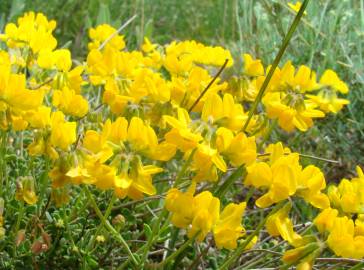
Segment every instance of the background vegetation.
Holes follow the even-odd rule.
[[[140,46],[144,36],[148,36],[151,40],[162,44],[175,40],[194,39],[207,44],[222,45],[230,49],[235,56],[247,51],[256,57],[262,59],[264,64],[270,63],[278,51],[282,38],[294,16],[287,6],[287,1],[279,0],[187,0],[183,1],[173,0],[48,0],[2,0],[0,7],[0,30],[2,31],[6,22],[15,21],[17,17],[26,11],[31,10],[44,13],[48,18],[56,20],[58,25],[55,34],[61,46],[70,47],[75,58],[85,57],[87,38],[87,29],[100,23],[109,23],[117,28],[136,13],[138,17],[124,31],[130,49]],[[295,151],[340,161],[337,164],[310,160],[320,166],[326,174],[328,182],[340,180],[344,175],[348,177],[353,170],[356,164],[364,165],[364,46],[364,0],[318,0],[310,2],[304,19],[284,56],[284,61],[292,60],[295,65],[305,64],[320,73],[327,68],[334,69],[350,88],[349,98],[351,103],[343,112],[325,119],[325,123],[316,125],[306,133],[287,134],[282,132],[273,134],[272,140],[283,139]],[[63,211],[78,211],[81,206],[75,202],[73,209],[59,209],[47,218],[56,219],[67,215]],[[132,215],[130,205],[120,205],[114,211],[125,207],[123,214],[127,220],[144,218],[139,215]],[[62,253],[62,236],[58,234],[51,252],[55,255]],[[224,76],[231,76],[239,70],[241,63],[236,63],[234,69],[225,71]],[[81,220],[82,231],[96,226]],[[106,208],[103,204],[105,193],[99,197],[100,209]],[[100,249],[100,254],[113,254],[112,244],[106,252]],[[54,231],[61,233],[55,224]],[[102,255],[104,261],[108,260],[108,256]],[[52,260],[46,264],[52,267]],[[94,258],[88,258],[91,264]],[[72,258],[68,263],[72,267]],[[130,239],[136,238],[130,234]],[[137,207],[143,208],[143,204]],[[73,228],[71,223],[69,230]]]

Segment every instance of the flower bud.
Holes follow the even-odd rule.
[[[125,223],[125,217],[123,215],[119,214],[113,218],[112,223],[115,226],[119,228],[120,228],[124,227]]]

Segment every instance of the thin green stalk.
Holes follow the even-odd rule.
[[[25,212],[24,202],[19,202],[20,204],[20,210],[19,208],[16,224],[14,230],[14,237],[16,240],[20,225],[22,220]],[[17,245],[16,244],[12,245],[14,246],[13,253],[13,254],[15,258],[16,256]]]
[[[66,230],[67,236],[68,234],[69,239],[72,244],[73,249],[74,248],[76,247],[76,253],[80,260],[81,261],[83,261],[84,258],[78,249],[73,239],[71,230],[69,226],[69,223],[66,208],[65,210],[65,206],[63,206],[62,209],[63,216],[62,218],[64,222],[64,226]]]
[[[244,201],[245,201],[247,204],[253,195],[255,190],[255,188],[253,186],[251,186],[248,191],[247,194],[247,195]]]
[[[197,149],[195,148],[191,153],[186,161],[177,175],[175,181],[173,185],[173,188],[177,187],[180,182],[182,179],[188,168],[188,167],[191,163],[194,155]]]
[[[164,266],[167,265],[187,248],[195,239],[199,233],[198,231],[194,236],[189,239],[181,246],[174,252],[168,257],[163,261],[161,262],[157,265],[157,269],[163,269]]]
[[[1,131],[1,140],[0,159],[0,197],[3,193],[3,188],[4,182],[6,178],[6,147],[7,135],[7,131]]]
[[[42,211],[42,203],[47,189],[48,179],[48,174],[50,166],[50,160],[47,158],[46,157],[45,164],[45,168],[43,173],[40,179],[40,188],[38,202],[38,206],[37,204],[38,210],[38,216],[40,216]]]
[[[257,108],[264,94],[273,75],[283,55],[286,50],[293,35],[300,21],[309,2],[309,0],[305,0],[302,5],[294,20],[289,29],[287,34],[284,39],[277,55],[275,58],[273,63],[264,81],[254,102],[249,112],[247,120],[244,125],[243,129],[241,130],[245,131]]]
[[[200,95],[195,101],[189,109],[188,112],[191,112],[193,109],[198,103],[201,99],[206,93],[207,91],[213,84],[220,75],[225,68],[228,62],[228,59],[226,59],[224,63],[216,74],[210,82],[206,87],[201,93]]]
[[[175,227],[173,227],[172,230],[169,243],[168,244],[167,256],[166,257],[170,256],[171,252],[175,246],[180,230],[179,228]]]
[[[146,262],[149,250],[157,238],[158,238],[160,229],[160,225],[164,217],[165,218],[168,214],[167,208],[166,210],[164,207],[158,218],[154,224],[152,230],[152,234],[148,240],[148,241],[145,246],[141,247],[143,248],[143,252],[142,259],[143,264]],[[173,185],[173,187],[177,187],[183,177],[189,166],[196,151],[196,149],[194,149],[191,153],[186,161],[177,175]]]
[[[115,193],[113,193],[113,195],[108,205],[104,215],[104,219],[107,220],[111,212],[113,206],[117,198]],[[91,242],[90,240],[88,247],[87,245],[87,250],[90,250],[93,246],[96,240],[97,235],[99,234],[104,225],[101,223],[96,230],[96,231],[92,237]]]
[[[124,239],[113,227],[104,217],[104,216],[98,207],[96,202],[93,197],[93,196],[87,187],[88,186],[84,186],[84,188],[85,192],[95,211],[97,215],[100,219],[101,221],[107,229],[115,238],[124,248],[127,253],[128,253],[129,257],[135,266],[139,266],[139,262],[130,249],[128,245]]]
[[[340,164],[340,161],[327,159],[328,158],[317,157],[312,155],[304,154],[299,154],[300,157],[303,157],[316,160],[323,161],[327,162],[332,163]],[[263,154],[258,154],[258,157],[263,157],[272,155],[269,153],[265,153]],[[287,155],[288,155],[288,153],[284,153]]]
[[[350,270],[360,270],[364,268],[364,262],[360,262],[362,263],[359,263],[349,269]]]
[[[244,165],[242,165],[236,169],[225,181],[222,185],[218,187],[214,193],[214,196],[221,198],[227,191],[230,186],[240,177],[244,177],[245,173],[246,173]]]
[[[267,142],[267,141],[272,133],[277,124],[277,119],[274,119],[271,123],[267,131],[266,131],[262,140],[257,146],[257,152],[261,152],[260,151],[262,148],[265,142]]]
[[[254,232],[248,236],[244,242],[227,258],[226,258],[219,269],[223,270],[224,269],[228,269],[228,268],[232,263],[236,262],[239,257],[244,251],[247,245],[251,242],[254,237],[258,235],[261,230],[264,227],[267,220],[271,215],[275,213],[281,208],[284,203],[284,201],[277,204],[270,213],[269,215],[268,215],[263,219],[261,221],[258,225]]]

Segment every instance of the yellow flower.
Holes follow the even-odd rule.
[[[193,132],[190,127],[191,125],[191,120],[187,111],[181,108],[178,108],[177,113],[178,114],[177,118],[167,115],[162,118],[171,126],[172,126],[172,130],[166,133],[165,137],[166,141],[174,145],[182,151],[185,152],[192,149],[196,147],[201,140],[203,139],[199,132]]]
[[[338,214],[338,211],[335,209],[329,208],[327,208],[318,214],[314,220],[314,223],[318,230],[322,233],[326,231],[331,231],[332,228],[334,224],[334,220],[335,220]]]
[[[128,196],[134,199],[139,199],[143,197],[143,194],[152,195],[156,195],[156,190],[152,183],[152,175],[159,173],[163,171],[163,169],[152,165],[143,166],[140,160],[136,159],[131,166],[131,170],[129,176],[131,180],[131,184],[128,192]]]
[[[109,46],[116,50],[121,50],[126,47],[125,46],[125,42],[123,36],[119,35],[118,34],[117,30],[111,26],[107,24],[103,24],[99,25],[95,28],[90,28],[89,31],[89,36],[92,41],[88,44],[88,50],[97,49],[107,40],[108,40],[106,46]]]
[[[146,37],[144,37],[144,43],[143,43],[141,48],[145,53],[149,53],[155,50],[157,46],[157,44],[152,44],[148,38]]]
[[[193,169],[197,171],[197,173],[193,179],[193,180],[198,182],[203,181],[217,181],[217,175],[216,168],[223,172],[226,172],[227,166],[224,160],[221,156],[216,149],[211,148],[208,144],[198,144],[197,149],[193,157],[193,163],[192,165]],[[192,154],[189,151],[188,154]],[[185,155],[188,156],[190,155]]]
[[[196,184],[194,181],[191,185],[186,192],[182,192],[175,188],[170,189],[167,194],[165,202],[165,206],[168,211],[172,212],[172,217],[171,222],[177,227],[182,228],[186,228],[192,222],[193,216],[193,207],[185,207],[186,205],[193,206],[193,196],[195,192]]]
[[[193,66],[184,76],[176,75],[172,75],[171,82],[171,98],[174,105],[189,109],[195,102],[200,96],[202,92],[211,81],[213,78],[206,69],[199,66]],[[206,99],[212,94],[215,94],[226,89],[228,85],[226,82],[221,82],[221,78],[217,78],[215,82],[209,88],[205,94],[194,107],[192,111],[200,112]]]
[[[245,201],[239,204],[231,203],[226,206],[220,215],[219,220],[213,230],[214,236],[215,241],[218,248],[236,249],[237,245],[237,239],[244,235],[245,231],[241,223],[242,216],[246,206]]]
[[[58,90],[54,91],[52,99],[52,104],[66,114],[67,114],[78,117],[82,117],[86,115],[88,111],[88,103],[86,99],[81,95],[75,93],[75,91],[66,87],[65,86],[62,90]]]
[[[213,231],[219,220],[220,214],[220,203],[219,199],[215,197],[208,191],[204,191],[195,196],[194,195],[197,183],[193,182],[186,192],[182,192],[177,189],[173,188],[168,191],[166,199],[166,209],[172,213],[172,222],[176,227],[188,229],[188,237],[197,237],[197,241],[202,241],[209,232]],[[244,208],[242,204],[239,209],[235,209],[233,206],[229,206],[224,215],[225,220],[229,221],[229,227],[218,227],[216,232],[219,238],[224,233],[223,230],[227,230],[231,228],[236,232],[237,228],[234,223],[237,219],[237,216],[240,212],[240,218]],[[237,210],[232,212],[233,209]],[[186,207],[187,204],[190,207]]]
[[[297,13],[298,13],[302,5],[303,4],[299,1],[298,0],[295,4],[289,3],[288,4],[288,5],[291,9]],[[307,15],[307,13],[305,10],[304,15]]]
[[[11,114],[12,129],[15,131],[21,131],[26,129],[28,125],[28,122],[21,116],[17,116],[13,114]]]
[[[69,71],[72,65],[72,63],[71,54],[69,50],[65,49],[59,49],[54,51],[48,50],[43,50],[39,52],[37,62],[40,67],[46,69],[50,69],[54,67],[63,72],[65,72]]]
[[[42,106],[38,108],[36,109],[38,110],[27,111],[25,115],[25,118],[29,123],[31,127],[41,129],[45,129],[46,127],[51,125],[51,107]]]
[[[328,246],[333,250],[336,255],[342,257],[359,259],[364,257],[364,236],[360,235],[355,235],[355,230],[353,220],[349,219],[349,218],[345,216],[343,217],[339,217],[335,218],[334,223],[331,230],[329,235],[327,241]]]
[[[319,88],[319,86],[316,81],[316,75],[314,71],[313,71],[308,67],[304,65],[303,65],[298,68],[296,74],[294,68],[288,68],[286,73],[284,69],[283,68],[284,75],[283,80],[285,80],[288,85],[289,86],[296,91],[303,93],[307,91],[311,91],[315,90]],[[289,61],[287,65],[291,64],[290,63]]]
[[[338,91],[343,94],[349,93],[348,92],[349,90],[347,85],[343,82],[333,70],[329,69],[325,71],[321,77],[319,83],[322,85],[320,86],[329,87],[333,89],[333,90]]]
[[[243,108],[240,104],[235,103],[232,94],[224,94],[223,99],[217,94],[211,94],[206,100],[203,107],[202,112],[201,118],[206,122],[210,121],[220,126],[223,126],[235,131],[237,131],[241,129],[247,118],[247,115],[244,113]]]
[[[300,99],[294,96],[290,96],[285,94],[275,93],[267,93],[263,99],[263,103],[267,110],[268,117],[274,119],[278,119],[278,123],[280,127],[289,132],[290,132],[297,128],[301,131],[306,131],[313,126],[313,118],[321,118],[325,116],[323,112],[319,110],[315,109],[316,105]],[[284,104],[290,101],[289,105]]]
[[[167,46],[166,51],[165,66],[170,72],[178,74],[182,74],[189,71],[193,67],[192,63],[198,63],[207,65],[222,66],[227,58],[228,61],[227,67],[233,66],[233,60],[230,52],[221,47],[216,47],[206,46],[202,44],[195,41],[190,41],[176,42],[174,41]]]
[[[302,170],[299,180],[297,195],[303,197],[306,201],[310,203],[317,208],[325,209],[330,206],[330,201],[326,194],[321,193],[321,190],[325,189],[326,185],[325,179],[323,174],[320,169],[312,165],[309,165]]]
[[[243,54],[244,62],[244,73],[245,75],[253,77],[262,76],[264,75],[264,68],[261,62],[261,60],[257,59],[258,60],[254,60],[251,55],[247,54]]]
[[[57,40],[53,37],[52,32],[56,26],[56,22],[53,20],[49,21],[42,13],[29,12],[24,14],[24,16],[18,19],[17,25],[10,23],[6,25],[5,30],[5,38],[8,47],[12,48],[16,47],[21,48],[25,46],[29,46],[35,54],[42,50],[53,50],[57,45]]]
[[[41,105],[43,101],[44,93],[42,89],[36,90],[30,90],[26,89],[26,79],[24,74],[12,74],[10,65],[7,64],[10,64],[6,62],[2,64],[0,62],[0,101],[4,102],[8,106],[15,109],[20,110],[31,110],[36,109]]]
[[[360,214],[364,214],[364,194],[360,191],[364,189],[364,178],[362,170],[357,166],[357,173],[359,177],[356,177],[350,180],[346,179],[342,179],[338,186],[331,185],[328,190],[328,196],[330,200],[333,207],[345,213],[349,213],[353,214],[355,213]]]
[[[317,95],[306,95],[309,99],[311,101],[319,107],[319,109],[326,113],[331,112],[336,114],[338,112],[346,105],[350,103],[350,101],[346,99],[338,98],[336,93],[332,91],[328,90],[320,90]]]
[[[62,112],[58,111],[52,114],[51,119],[51,123],[52,129],[50,137],[50,141],[51,143],[54,147],[58,147],[63,150],[67,151],[69,146],[76,141],[76,122],[68,122],[64,120],[64,116]]]
[[[255,163],[247,167],[247,176],[245,180],[245,185],[252,185],[258,188],[263,187],[268,188],[268,192],[259,198],[256,202],[257,205],[262,208],[267,207],[275,203],[286,199],[295,194],[298,186],[298,181],[301,170],[301,167],[298,162],[299,158],[298,154],[295,153],[282,156],[270,165],[266,163],[262,162]]]
[[[20,179],[19,179],[17,183],[16,199],[21,201],[25,201],[27,204],[32,205],[36,203],[37,201],[37,197],[35,191],[34,183],[34,179],[31,177],[24,177]]]
[[[124,146],[124,142],[128,141],[133,151],[141,153],[152,159],[166,161],[170,159],[174,156],[176,149],[174,145],[167,142],[163,142],[159,143],[157,136],[153,128],[149,125],[145,123],[142,119],[137,117],[133,117],[130,121],[129,126],[126,119],[122,117],[118,117],[115,122],[111,123],[111,125],[108,134],[108,139],[117,145],[123,148]]]
[[[197,239],[198,241],[202,241],[215,225],[219,219],[220,211],[220,203],[219,199],[215,197],[208,191],[205,191],[200,193],[193,198],[193,202],[192,206],[193,210],[193,216],[192,225],[188,232],[188,236],[191,237],[195,236],[198,232]]]
[[[296,270],[311,270],[314,263],[314,259],[319,256],[321,252],[321,248],[320,243],[314,242],[310,242],[301,245],[293,249],[288,250],[284,252],[282,259],[285,263],[290,264],[297,264]]]
[[[102,164],[103,163],[109,159],[113,155],[113,151],[112,147],[108,144],[107,140],[109,135],[111,131],[111,123],[109,119],[104,125],[101,134],[93,130],[87,130],[83,141],[83,147],[87,150],[92,154],[94,155],[95,160],[99,160]]]
[[[257,154],[256,153],[256,148],[255,137],[247,137],[244,133],[240,132],[234,136],[230,130],[223,128],[219,128],[216,132],[217,137],[216,140],[217,148],[220,153],[227,158],[234,167],[237,167],[243,164],[249,165],[253,163],[256,159]]]
[[[302,238],[300,235],[294,232],[293,225],[289,217],[288,218],[288,214],[291,208],[291,204],[287,204],[275,213],[268,217],[266,224],[266,226],[268,233],[272,236],[281,236],[284,240],[288,241],[291,245],[296,246],[298,246]]]

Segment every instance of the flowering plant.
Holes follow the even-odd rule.
[[[364,176],[361,168],[357,168],[358,177],[327,187],[324,174],[318,166],[302,164],[302,154],[295,152],[280,142],[269,143],[271,131],[277,128],[285,132],[305,132],[327,115],[339,113],[349,102],[345,97],[350,89],[331,68],[318,75],[306,65],[295,67],[291,61],[279,66],[279,61],[307,5],[307,0],[303,4],[291,5],[297,15],[274,62],[268,66],[248,53],[234,60],[229,50],[218,46],[207,46],[195,41],[174,41],[165,45],[156,44],[146,37],[140,49],[128,50],[121,32],[106,23],[90,29],[87,57],[82,61],[73,61],[70,50],[59,47],[53,33],[57,22],[48,19],[41,13],[27,12],[15,23],[8,23],[0,37],[0,126],[1,130],[0,197],[0,243],[5,253],[33,259],[33,265],[47,265],[41,260],[66,248],[65,254],[75,254],[77,263],[86,269],[101,266],[101,259],[97,260],[98,248],[108,241],[112,243],[103,260],[118,247],[127,255],[109,263],[124,268],[163,268],[186,258],[189,245],[206,243],[205,250],[193,258],[190,268],[197,267],[201,256],[212,248],[219,249],[224,256],[220,269],[228,269],[245,252],[254,251],[254,247],[266,242],[264,234],[285,241],[282,262],[285,269],[295,264],[300,269],[310,269],[321,254],[329,253],[341,258],[362,259],[364,255]],[[308,228],[299,231],[292,217],[298,202],[313,213]],[[236,77],[223,77],[222,72],[234,66],[234,61],[243,61],[243,68]],[[262,214],[257,224],[247,224],[253,211]],[[141,206],[147,210],[147,218],[133,216]],[[8,216],[7,211],[14,204],[18,209],[16,217]],[[21,153],[9,160],[10,145]],[[88,219],[93,216],[100,220],[91,229]],[[235,199],[234,185],[243,186]],[[27,167],[23,172],[17,169],[20,163]],[[75,238],[72,230],[79,232],[79,237]],[[162,256],[155,249],[162,246]]]

